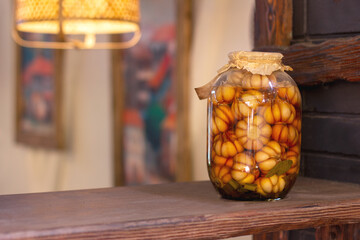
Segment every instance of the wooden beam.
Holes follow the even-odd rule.
[[[355,37],[332,39],[323,42],[319,44],[305,43],[294,44],[287,48],[267,47],[258,48],[255,50],[266,51],[272,51],[284,53],[283,63],[292,67],[295,71],[289,73],[299,85],[311,85],[330,82],[341,79],[348,81],[360,81],[360,36]]]
[[[263,201],[234,201],[222,199],[214,189],[210,182],[191,182],[141,186],[34,194],[27,194],[7,195],[0,196],[0,239],[139,239],[219,239],[245,235],[332,225],[360,223],[360,185],[305,178],[299,178],[293,189],[285,199],[271,202]]]

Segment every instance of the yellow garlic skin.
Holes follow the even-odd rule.
[[[226,158],[235,156],[238,153],[242,152],[244,149],[232,131],[228,131],[228,132],[220,134],[219,134],[214,138],[214,142],[213,149],[218,156],[221,156]]]
[[[244,78],[243,82],[242,83],[242,87],[246,89],[266,89],[270,88],[276,84],[276,78],[272,75],[265,75],[255,74]]]
[[[253,157],[248,154],[244,153],[238,153],[234,158],[234,163],[232,167],[231,174],[232,178],[241,184],[248,183],[253,183],[255,179],[255,176],[252,170],[254,169],[255,163]]]
[[[293,105],[295,106],[299,106],[301,103],[301,96],[299,91],[297,87],[293,86],[290,86],[286,87],[281,87],[277,89],[277,93],[279,97],[287,101]]]
[[[231,168],[227,166],[216,165],[212,168],[211,175],[211,176],[213,180],[218,186],[222,187],[231,180],[231,173],[230,175]]]
[[[224,85],[226,86],[220,86],[216,89],[215,93],[216,94],[212,96],[214,104],[223,103],[228,103],[232,102],[235,96],[235,89],[234,87],[229,85]]]
[[[302,125],[300,117],[296,118],[295,118],[292,124],[298,131],[299,133],[301,130]]]
[[[233,158],[231,157],[223,157],[216,154],[214,150],[212,153],[212,160],[215,165],[219,165],[221,166],[226,165],[224,166],[232,167],[233,165]]]
[[[285,156],[286,160],[290,160],[292,161],[292,165],[290,169],[285,173],[290,174],[298,173],[299,171],[300,153],[299,153],[297,148],[295,147],[292,148],[290,148],[288,152],[287,152]]]
[[[208,99],[209,108],[208,127],[208,170],[211,181],[219,193],[225,198],[247,200],[263,200],[284,198],[296,180],[300,167],[301,131],[301,96],[296,86],[291,82],[286,82],[288,78],[283,76],[279,72],[268,75],[251,74],[245,70],[230,69],[215,79],[220,79],[219,84],[212,86],[210,95]],[[291,166],[287,165],[285,160],[291,160]]]
[[[284,143],[288,145],[288,147],[291,147],[296,145],[299,139],[299,135],[298,131],[295,127],[291,125],[281,124],[275,124],[272,129],[272,139],[280,143]]]
[[[272,133],[272,129],[270,125],[266,123],[264,119],[260,116],[255,116],[252,118],[247,118],[244,120],[239,121],[236,125],[235,133],[243,147],[248,150],[258,150],[262,148],[269,140]]]
[[[266,196],[269,194],[282,192],[284,190],[286,182],[285,183],[284,175],[279,176],[275,174],[275,175],[272,176],[267,178],[268,177],[262,177],[258,178],[255,182],[257,185],[256,191],[261,194],[261,195]]]
[[[229,106],[227,105],[218,105],[220,106],[215,106],[213,112],[214,110],[211,121],[212,131],[215,135],[221,132],[226,132],[224,131],[228,130],[229,126],[234,120],[234,116]]]
[[[290,147],[288,151],[291,151],[299,155],[300,155],[301,150],[300,143],[299,141],[298,144],[294,146],[291,147],[291,149]]]
[[[236,95],[235,100],[232,105],[231,108],[234,115],[237,119],[241,119],[244,117],[248,117],[252,114],[256,113],[258,109],[259,104],[263,103],[264,99],[264,95],[260,92],[255,90],[250,90],[246,91],[237,91]]]
[[[251,76],[251,74],[245,71],[231,71],[227,76],[227,83],[241,87],[243,84],[244,78],[246,78]]]
[[[285,101],[279,99],[268,105],[266,107],[262,109],[262,113],[266,122],[270,124],[281,123],[292,123],[294,120],[296,115],[296,111],[293,105],[290,104]]]
[[[265,174],[269,172],[281,159],[282,149],[279,143],[275,141],[270,141],[270,142],[255,154],[255,159],[262,174]]]

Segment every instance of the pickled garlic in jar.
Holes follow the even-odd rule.
[[[218,192],[225,198],[243,200],[267,200],[284,198],[295,182],[300,166],[301,132],[301,96],[298,88],[289,75],[283,71],[291,68],[281,64],[282,55],[277,53],[239,52],[229,54],[230,62],[221,69],[217,77],[204,86],[196,90],[200,99],[208,98],[208,170],[211,181]]]

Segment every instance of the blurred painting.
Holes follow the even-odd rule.
[[[123,156],[124,180],[126,185],[159,183],[175,181],[176,177],[176,153],[177,149],[176,122],[177,107],[176,94],[176,80],[175,75],[177,46],[176,37],[177,6],[175,0],[143,0],[139,3],[141,7],[141,25],[142,37],[137,45],[123,52],[123,72],[125,100],[123,114]],[[161,6],[161,14],[159,14],[159,6]]]
[[[46,49],[28,48],[17,46],[17,118],[17,141],[24,144],[31,146],[49,148],[56,148],[61,146],[60,111],[60,84],[61,58],[59,50]],[[39,38],[39,34],[33,35],[26,33],[24,37],[29,38]],[[51,35],[40,35],[46,40],[52,37]]]

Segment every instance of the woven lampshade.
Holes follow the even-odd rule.
[[[139,33],[139,4],[138,0],[16,0],[15,17],[15,30],[21,32],[26,32],[50,34],[72,35],[76,35],[80,34],[85,36],[84,45],[87,40],[94,41],[95,34],[111,34],[134,33]],[[117,48],[112,43],[107,45],[110,48]],[[87,47],[77,43],[80,48]],[[101,48],[107,48],[103,42]],[[58,43],[61,45],[65,46],[65,43]]]

